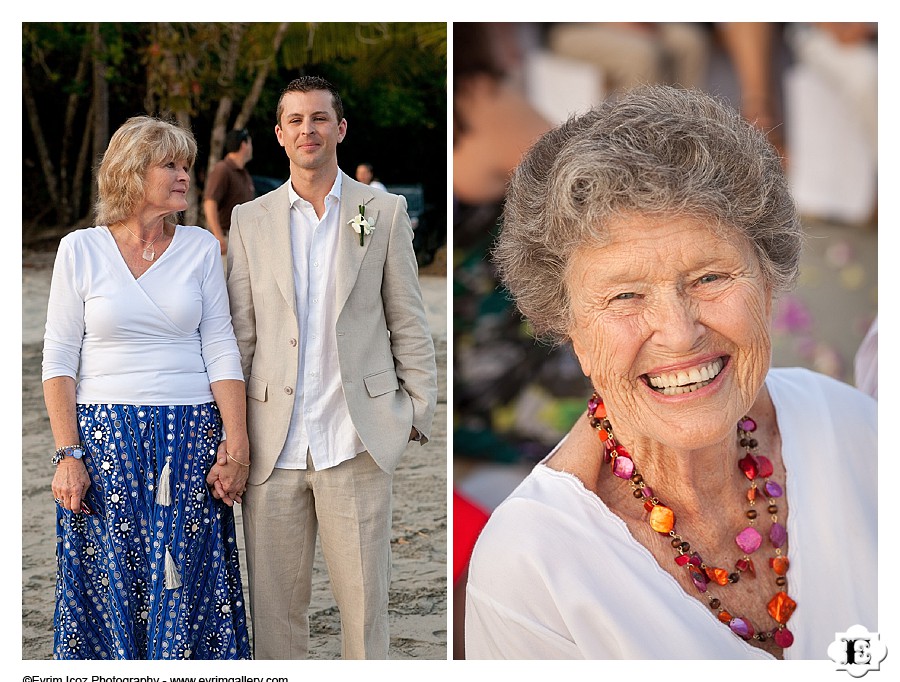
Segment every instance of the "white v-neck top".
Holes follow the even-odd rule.
[[[200,227],[178,225],[171,243],[142,276],[134,278],[106,225],[73,231],[61,240],[53,270],[45,334],[42,380],[64,375],[77,379],[76,401],[83,404],[98,403],[153,405],[188,405],[212,401],[210,382],[226,379],[243,380],[239,353],[232,327],[219,244],[213,235]]]
[[[474,550],[468,580],[465,633],[467,659],[772,659],[770,655],[736,637],[703,601],[686,593],[629,532],[624,522],[574,476],[549,468],[542,462],[493,513]],[[877,464],[876,403],[872,398],[843,383],[803,369],[771,370],[765,382],[775,406],[787,476],[789,552],[788,593],[799,604],[787,627],[796,635],[793,646],[785,650],[785,659],[828,659],[827,649],[838,634],[857,623],[877,633]],[[767,560],[772,553],[767,541],[754,555],[758,580],[768,580],[775,591]]]

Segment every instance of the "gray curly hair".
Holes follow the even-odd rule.
[[[753,246],[766,281],[775,296],[792,288],[798,275],[802,231],[779,156],[765,136],[730,107],[705,93],[666,86],[646,86],[607,102],[547,133],[529,150],[511,178],[502,218],[502,228],[492,254],[501,279],[537,336],[558,343],[566,341],[572,320],[566,283],[567,268],[573,252],[581,246],[603,243],[609,221],[631,215],[700,217],[725,234],[741,233]]]

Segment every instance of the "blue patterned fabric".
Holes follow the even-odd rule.
[[[78,405],[77,416],[86,452],[84,461],[92,481],[84,500],[93,513],[75,514],[57,507],[57,573],[54,655],[56,659],[250,659],[250,652],[232,509],[210,495],[205,475],[214,462],[221,431],[221,419],[215,403],[187,406]],[[158,489],[168,483],[170,505],[157,500]],[[166,580],[167,552],[174,572]]]

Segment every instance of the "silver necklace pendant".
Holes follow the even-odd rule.
[[[151,247],[143,249],[142,256],[144,260],[152,262],[155,258],[155,252]]]

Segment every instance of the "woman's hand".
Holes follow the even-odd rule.
[[[219,380],[210,384],[214,398],[221,414],[223,427],[227,439],[220,443],[216,462],[206,478],[213,496],[231,506],[236,502],[240,503],[242,494],[244,493],[249,472],[250,455],[246,421],[246,400],[244,382],[240,380]]]
[[[247,446],[239,447],[234,444],[229,448],[229,440],[220,443],[216,462],[211,469],[207,477],[207,482],[214,497],[223,501],[229,506],[233,506],[234,502],[241,503],[243,494],[246,489],[246,484],[249,474],[249,450]]]
[[[57,466],[51,485],[52,492],[58,504],[63,508],[78,513],[82,511],[82,501],[91,484],[90,477],[83,462],[73,457],[64,457]]]

